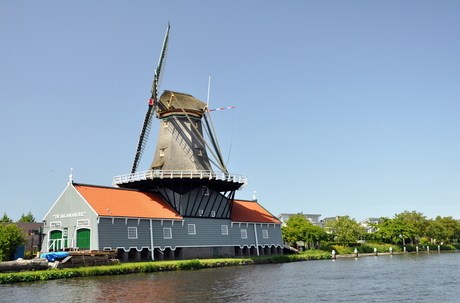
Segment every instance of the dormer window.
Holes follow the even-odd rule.
[[[210,196],[209,195],[209,188],[207,186],[203,186],[202,189],[202,195]]]

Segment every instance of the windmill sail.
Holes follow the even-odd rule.
[[[147,142],[151,127],[152,117],[158,105],[157,100],[158,94],[158,90],[164,70],[164,66],[166,59],[169,37],[170,24],[168,24],[162,49],[157,67],[154,73],[154,77],[151,90],[151,97],[148,104],[148,109],[144,119],[133,163],[131,173],[135,173],[136,172],[144,150],[145,146]]]

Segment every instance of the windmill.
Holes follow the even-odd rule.
[[[207,104],[189,94],[170,91],[164,91],[158,98],[158,91],[165,61],[169,38],[170,25],[168,25],[158,65],[155,71],[148,108],[142,127],[132,169],[130,174],[114,177],[114,185],[126,188],[131,188],[143,191],[154,191],[158,193],[182,216],[197,217],[230,218],[235,192],[247,184],[247,177],[229,173],[224,162],[209,112]],[[152,163],[147,171],[137,172],[137,168],[147,141],[153,116],[160,120],[159,130],[156,148]],[[205,141],[205,134],[209,139]],[[208,151],[212,157],[208,157]]]

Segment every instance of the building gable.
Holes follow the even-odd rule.
[[[255,201],[251,201],[235,200],[232,211],[232,221],[237,222],[246,222],[269,223],[281,223],[277,218],[270,213],[268,211]]]
[[[59,221],[63,219],[73,218],[77,218],[90,216],[94,216],[97,214],[94,210],[84,199],[78,192],[75,188],[72,183],[69,183],[56,201],[45,216],[43,220],[47,225],[51,222],[55,221]]]
[[[183,219],[180,215],[175,212],[158,194],[150,192],[143,192],[135,190],[87,185],[75,184],[75,188],[94,210],[99,216],[120,217],[170,219]]]

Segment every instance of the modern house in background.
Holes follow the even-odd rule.
[[[304,214],[302,211],[301,213],[293,214],[283,213],[278,215],[277,218],[277,219],[281,221],[283,226],[285,226],[290,217],[297,215],[301,215],[303,216],[314,225],[324,228],[323,223],[320,219],[321,215],[322,214]]]
[[[360,225],[360,226],[364,227],[365,232],[368,233],[374,233],[378,231],[378,228],[375,227],[370,225],[371,224],[379,224],[383,222],[382,218],[367,218],[359,223]]]

